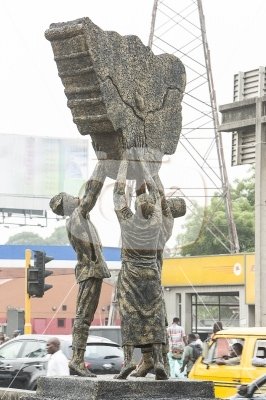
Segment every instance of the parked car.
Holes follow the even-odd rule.
[[[120,326],[112,325],[104,325],[100,326],[94,325],[89,327],[89,334],[104,337],[109,339],[121,345],[122,343],[121,331],[121,327]]]
[[[72,354],[72,335],[39,335],[33,334],[31,335],[21,335],[5,343],[0,346],[0,387],[7,387],[31,390],[36,390],[38,376],[46,376],[47,360],[46,344],[49,338],[56,336],[60,341],[62,350],[69,360]],[[116,343],[106,338],[95,336],[89,336],[84,358],[86,367],[96,374],[114,374],[119,372],[122,366],[124,361],[122,348]]]
[[[266,374],[266,364],[262,361],[266,359],[266,327],[255,327],[253,328],[231,328],[220,331],[215,334],[209,346],[207,345],[203,351],[203,355],[196,361],[189,375],[189,379],[214,381],[215,393],[215,398],[228,398],[236,394],[238,386],[249,384],[263,374]],[[243,348],[239,364],[235,365],[220,365],[215,361],[220,358],[230,358],[230,351],[234,343],[240,343]],[[258,359],[263,362],[258,363]]]
[[[236,395],[232,397],[228,398],[228,400],[236,400],[240,399],[247,398],[251,400],[266,400],[266,376],[265,374],[255,380],[251,383],[247,385],[242,385],[239,387]]]

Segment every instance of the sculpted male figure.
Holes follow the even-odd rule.
[[[166,342],[165,327],[165,312],[160,280],[160,275],[157,264],[157,246],[162,218],[162,213],[159,192],[143,160],[140,164],[143,171],[145,182],[149,187],[149,194],[144,193],[136,198],[136,211],[134,215],[126,202],[125,190],[128,162],[127,160],[123,160],[120,165],[114,191],[114,197],[115,211],[121,228],[122,242],[122,264],[117,283],[117,296],[121,320],[121,325],[125,364],[117,378],[125,379],[136,367],[132,361],[134,347],[152,347],[156,379],[168,379],[162,360],[162,345]]]
[[[66,227],[69,240],[77,255],[77,263],[75,271],[76,279],[79,284],[79,289],[76,307],[76,316],[73,328],[73,356],[69,364],[70,370],[79,376],[92,377],[96,376],[87,369],[84,364],[84,357],[89,329],[95,313],[99,300],[103,278],[111,277],[102,253],[102,246],[97,232],[89,217],[89,213],[95,204],[106,177],[103,164],[98,162],[91,178],[86,184],[85,193],[81,200],[65,193],[61,193],[53,197],[50,202],[51,209],[58,215],[65,216],[69,216],[66,223]]]

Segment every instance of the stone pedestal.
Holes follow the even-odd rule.
[[[48,400],[52,399],[79,400],[144,400],[150,400],[154,399],[159,400],[174,399],[192,399],[205,400],[214,399],[214,390],[212,382],[180,380],[155,381],[154,378],[130,378],[126,380],[116,380],[111,376],[106,376],[94,378],[84,378],[72,377],[43,377],[39,379],[38,388],[35,395],[29,395],[22,400]]]
[[[35,391],[31,391],[20,389],[8,388],[0,387],[0,400],[19,400],[22,398],[26,396],[33,396],[35,395]]]

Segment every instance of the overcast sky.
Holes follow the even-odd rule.
[[[103,29],[116,31],[121,34],[137,34],[147,45],[150,27],[153,0],[44,0],[1,0],[0,29],[1,68],[0,81],[0,108],[1,112],[0,133],[18,133],[50,136],[50,135],[71,137],[78,134],[69,110],[66,106],[66,101],[53,57],[51,46],[44,36],[44,32],[52,22],[61,22],[87,16]],[[204,11],[218,103],[222,104],[232,101],[232,91],[233,75],[239,71],[252,69],[265,64],[265,51],[263,46],[265,30],[266,0],[203,0]]]
[[[0,79],[0,133],[10,133],[45,136],[80,137],[66,104],[66,100],[54,60],[50,43],[44,37],[45,30],[54,22],[62,22],[88,16],[92,21],[105,30],[114,30],[123,35],[134,34],[140,37],[144,44],[148,43],[151,19],[153,0],[44,0],[1,0],[0,27],[0,66],[1,70]],[[266,0],[203,0],[203,7],[206,20],[207,35],[210,49],[218,105],[232,102],[233,84],[233,75],[239,71],[245,71],[265,65],[265,51],[264,47]],[[0,226],[0,238],[5,236]]]

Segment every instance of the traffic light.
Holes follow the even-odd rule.
[[[50,289],[53,286],[45,283],[45,278],[53,273],[53,271],[45,269],[45,264],[53,259],[53,257],[48,257],[45,252],[39,251],[34,251],[34,267],[30,266],[27,271],[27,292],[29,296],[38,297],[43,297],[45,291]]]

